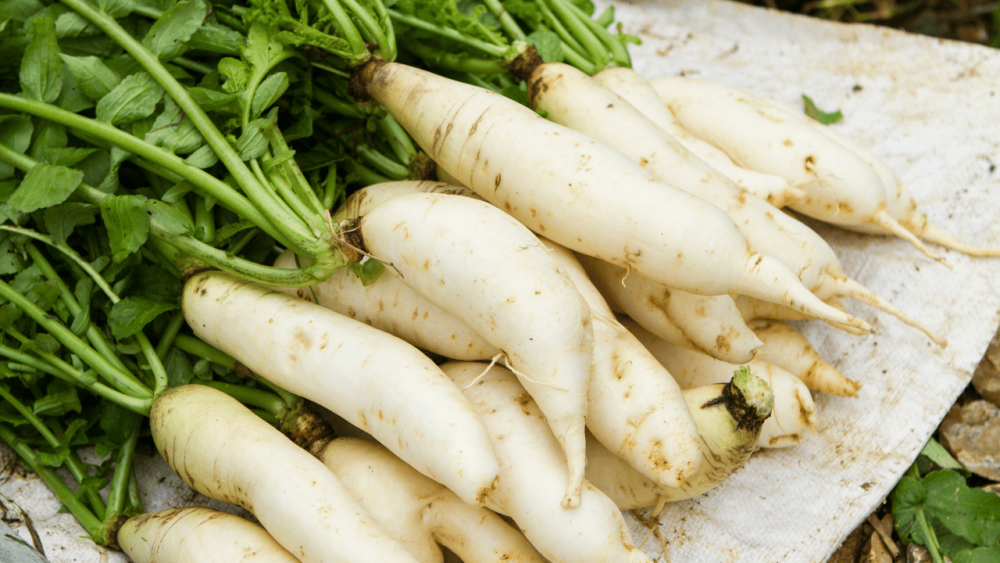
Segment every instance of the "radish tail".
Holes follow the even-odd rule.
[[[789,184],[782,191],[773,193],[767,196],[766,201],[773,206],[779,209],[795,204],[804,200],[807,194],[803,188]]]
[[[894,218],[889,213],[883,209],[874,215],[872,222],[873,223],[889,231],[893,234],[911,243],[928,257],[951,269],[955,268],[943,258],[929,249],[918,237],[904,227]]]
[[[799,376],[803,383],[811,390],[848,398],[858,398],[858,390],[862,387],[861,383],[847,378],[830,364],[822,360],[818,360]]]
[[[839,295],[844,295],[868,304],[896,317],[901,321],[922,331],[933,341],[943,348],[948,346],[947,341],[934,333],[927,326],[904,313],[885,299],[851,278],[845,276],[837,280],[836,285]]]
[[[970,256],[979,257],[1000,257],[1000,248],[993,248],[979,247],[967,244],[957,239],[933,224],[925,222],[919,233],[920,238],[928,242],[939,245],[948,249],[963,253]]]
[[[737,289],[740,293],[751,294],[758,298],[789,307],[836,325],[844,325],[870,332],[871,328],[866,322],[827,304],[809,291],[788,268],[776,259],[759,253],[753,253],[745,267],[745,282]]]

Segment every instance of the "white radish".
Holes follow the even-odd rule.
[[[802,440],[804,432],[814,426],[817,417],[815,404],[808,389],[802,381],[779,367],[756,360],[747,363],[753,374],[767,382],[774,395],[775,406],[771,416],[765,422],[758,440],[758,446],[766,448],[787,447],[798,443]],[[730,381],[734,373],[740,366],[720,361],[704,354],[676,346],[656,337],[632,321],[626,319],[622,322],[671,373],[683,390],[716,383],[722,383]]]
[[[655,177],[714,204],[731,218],[753,248],[779,260],[798,276],[801,282],[821,299],[842,295],[849,295],[886,311],[926,333],[939,345],[947,345],[925,326],[844,274],[835,253],[822,238],[807,226],[759,198],[745,192],[680,145],[668,134],[625,100],[582,72],[564,64],[545,64],[534,72],[529,89],[534,95],[532,102],[535,107],[546,111],[549,118],[608,144],[642,166]],[[582,98],[586,103],[573,102]]]
[[[775,397],[763,380],[751,375],[748,369],[742,368],[730,383],[702,386],[684,391],[684,397],[697,423],[701,439],[702,462],[698,472],[679,487],[662,487],[637,472],[589,436],[587,478],[595,486],[610,497],[620,509],[627,510],[683,500],[700,495],[716,487],[742,467],[756,449],[762,426],[773,410]]]
[[[162,456],[181,479],[195,490],[214,499],[242,506],[251,512],[274,539],[302,562],[389,562],[412,563],[416,561],[401,545],[386,534],[343,487],[332,473],[310,454],[300,448],[237,401],[220,391],[201,385],[188,385],[168,390],[154,402],[150,416],[153,439]]]
[[[910,242],[931,258],[941,260],[889,213],[886,189],[875,170],[853,152],[822,132],[806,116],[789,113],[744,90],[707,81],[676,77],[654,79],[650,81],[668,107],[687,130],[725,151],[735,161],[755,170],[781,176],[807,192],[807,196],[789,206],[803,214],[840,226],[874,225]]]
[[[570,469],[565,501],[567,508],[579,504],[585,461],[585,418],[587,407],[587,390],[593,341],[589,308],[569,279],[532,232],[511,217],[483,201],[451,195],[413,194],[387,200],[360,219],[359,229],[366,250],[398,271],[402,281],[435,303],[465,321],[489,343],[500,349],[540,407],[566,453]]]
[[[808,291],[784,265],[751,249],[730,219],[711,204],[658,182],[617,152],[585,136],[540,118],[537,114],[500,95],[397,64],[372,61],[354,72],[355,92],[363,91],[393,114],[421,146],[444,169],[499,208],[505,210],[534,231],[576,251],[630,268],[674,287],[702,295],[745,294],[784,304],[827,320],[869,329],[867,323],[825,305]]]
[[[593,316],[594,346],[588,400],[587,426],[598,439],[643,474],[663,486],[679,486],[698,470],[701,458],[697,429],[679,388],[669,373],[618,321],[571,251],[542,238],[542,242],[566,272],[589,306]]]
[[[447,486],[467,502],[481,505],[495,487],[499,468],[484,428],[466,399],[431,360],[404,341],[319,306],[215,271],[197,274],[186,282],[182,302],[185,318],[197,336],[226,353],[275,384],[318,403],[366,431],[423,474]]]
[[[803,335],[787,324],[776,321],[754,321],[750,325],[763,342],[755,359],[775,365],[795,375],[811,390],[827,393],[843,397],[857,397],[862,384],[846,378],[834,367],[825,361]]]
[[[119,530],[117,536],[119,545],[134,563],[216,563],[225,561],[247,563],[296,563],[300,562],[272,538],[263,528],[240,517],[204,507],[187,507],[142,514],[128,519]]]
[[[398,541],[422,563],[440,563],[444,559],[439,544],[456,554],[466,563],[544,563],[542,558],[523,535],[494,513],[484,508],[468,505],[443,486],[421,475],[382,446],[374,442],[353,438],[339,438],[328,442],[316,455],[340,480],[344,486],[391,536]]]
[[[656,335],[674,344],[701,351],[719,359],[733,363],[747,362],[754,357],[754,351],[762,343],[744,321],[732,298],[728,296],[705,297],[674,289],[618,266],[591,257],[577,255],[595,285],[608,302]],[[767,303],[775,308],[782,306]]]
[[[352,193],[336,212],[333,218],[334,222],[342,220],[351,219],[365,215],[380,204],[393,198],[414,193],[433,193],[453,195],[459,195],[481,199],[476,193],[459,184],[424,180],[420,181],[404,181],[388,182],[370,185]]]
[[[686,149],[731,180],[742,189],[753,194],[778,208],[802,198],[805,194],[803,190],[793,187],[783,178],[769,174],[765,174],[736,165],[723,151],[696,137],[686,130],[682,126],[664,105],[656,92],[646,79],[632,69],[623,67],[609,67],[595,74],[593,78],[605,87],[619,95],[672,137]]]
[[[459,318],[438,306],[402,282],[394,272],[388,270],[367,288],[355,274],[345,268],[336,272],[320,284],[305,288],[273,288],[309,301],[314,301],[324,307],[402,339],[419,348],[456,360],[475,360],[490,359],[500,352]],[[297,268],[295,255],[290,251],[286,251],[274,262],[276,267]]]
[[[441,367],[464,391],[484,421],[501,463],[500,484],[488,507],[511,517],[540,553],[554,563],[650,563],[650,559],[632,544],[630,535],[620,511],[609,498],[587,483],[582,490],[583,502],[574,510],[563,510],[559,504],[567,475],[565,458],[541,411],[513,374],[498,366],[492,367],[482,376],[486,364],[452,362]]]

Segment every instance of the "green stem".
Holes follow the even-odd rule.
[[[173,315],[161,335],[156,348],[156,354],[161,360],[165,358],[171,347],[172,347],[181,327],[186,323],[182,311],[176,311]]]
[[[83,309],[72,292],[41,252],[30,242],[23,246],[44,275],[56,284],[60,291],[61,298],[73,316],[78,315]],[[91,322],[88,326],[86,333],[87,338],[99,353],[123,371],[127,370],[100,330]],[[137,378],[134,383],[139,384]]]
[[[211,73],[214,69],[204,64],[185,57],[176,57],[171,60],[171,62],[183,68],[197,72],[204,75]]]
[[[0,385],[0,397],[7,401],[11,405],[39,432],[44,440],[53,448],[58,448],[62,446],[61,442],[42,420],[35,415],[32,411],[14,397],[4,386]],[[71,449],[65,461],[67,468],[75,480],[79,483],[83,483],[84,479],[89,477],[86,466],[80,459],[77,453]],[[103,520],[105,516],[105,506],[99,492],[90,488],[86,493],[86,499],[91,509],[97,518]],[[4,369],[0,364],[0,370]]]
[[[171,76],[155,55],[150,52],[137,40],[130,35],[110,16],[94,9],[83,0],[62,0],[62,2],[93,23],[131,55],[164,89],[181,108],[222,162],[243,189],[249,199],[267,219],[271,226],[275,227],[296,243],[293,247],[302,249],[315,248],[315,243],[302,218],[280,213],[272,204],[273,198],[269,190],[258,183],[252,173],[202,108],[195,102],[184,86]]]
[[[483,2],[491,13],[498,18],[507,35],[517,41],[525,41],[526,35],[516,23],[510,13],[501,5],[500,0],[483,0]]]
[[[571,50],[579,54],[581,52],[587,50],[579,41],[563,24],[547,5],[543,1],[539,0],[536,3],[542,13],[545,20],[553,29],[562,41],[564,50]]]
[[[107,505],[108,520],[123,512],[128,494],[128,485],[132,472],[132,462],[143,418],[136,418],[128,437],[125,442],[120,448],[116,457],[115,467],[110,484]]]
[[[139,488],[135,470],[134,467],[131,475],[130,475],[127,492],[127,505],[129,508],[128,512],[139,514],[145,512],[139,492]]]
[[[928,541],[926,546],[934,563],[943,563],[943,559],[941,555],[937,539],[932,527],[930,526],[922,509],[916,511],[917,520],[922,532]]]
[[[71,383],[76,383],[75,378],[54,366],[40,359],[15,349],[0,344],[0,357],[5,357],[17,363],[58,378]]]
[[[98,536],[102,523],[90,510],[68,487],[51,468],[46,467],[40,463],[33,449],[17,437],[12,428],[5,424],[0,424],[0,440],[2,440],[17,453],[32,470],[41,477],[44,482],[60,501],[69,510],[88,533],[94,537]]]
[[[406,131],[389,113],[385,117],[377,121],[377,126],[384,136],[388,141],[391,148],[400,162],[407,166],[412,164],[417,154],[417,150]]]
[[[149,144],[110,125],[68,112],[51,105],[6,94],[0,93],[0,106],[46,119],[90,134],[97,138],[115,145],[171,172],[181,179],[187,180],[211,194],[223,205],[238,215],[256,224],[277,240],[290,248],[298,248],[262,214],[244,197],[224,182],[202,170],[188,165],[181,159],[175,155]]]
[[[590,27],[580,20],[567,4],[560,0],[548,0],[553,11],[566,25],[575,38],[581,42],[586,51],[590,54],[592,61],[599,70],[608,64],[607,50],[599,39],[593,32]]]
[[[566,2],[567,10],[573,14],[596,35],[597,39],[610,50],[614,61],[617,65],[625,67],[631,67],[631,61],[630,56],[624,44],[615,37],[597,22],[592,19],[578,7],[570,2]],[[552,0],[557,2],[561,2],[564,0]]]
[[[205,381],[196,380],[191,383],[208,386],[223,392],[244,404],[262,409],[279,420],[283,418],[286,408],[284,401],[275,394],[258,389],[253,389],[246,386],[211,380]]]
[[[365,113],[354,104],[350,102],[343,100],[324,90],[318,88],[313,91],[313,98],[322,105],[338,114],[343,116],[361,119],[365,117]]]
[[[195,237],[199,240],[205,243],[211,243],[215,237],[215,217],[213,212],[207,208],[207,204],[204,198],[198,197],[195,201],[195,212],[194,217],[195,233]]]
[[[402,44],[406,50],[436,67],[454,71],[480,75],[488,75],[502,73],[507,71],[507,67],[501,59],[488,59],[469,57],[463,54],[449,53],[443,53],[420,41],[403,41]]]
[[[454,29],[436,25],[421,19],[393,10],[388,10],[393,20],[415,28],[434,33],[442,37],[466,46],[498,59],[502,59],[508,53],[508,48],[467,36]]]
[[[358,61],[367,59],[369,54],[366,41],[352,21],[349,15],[339,3],[335,0],[323,0],[322,4],[326,7],[333,19],[341,34],[343,39],[347,41],[351,51],[351,58]]]
[[[0,296],[6,299],[22,310],[38,324],[98,373],[110,381],[114,382],[116,387],[131,389],[135,396],[128,396],[113,390],[99,383],[87,382],[81,378],[78,382],[94,392],[140,413],[147,414],[150,405],[151,391],[144,386],[133,384],[131,374],[126,374],[110,363],[80,339],[61,323],[55,320],[44,311],[0,279]]]
[[[394,60],[396,54],[394,41],[390,41],[385,32],[366,9],[354,0],[341,0],[361,26],[369,34],[366,38],[367,42],[373,44],[377,45],[379,57],[386,61],[390,61]],[[366,0],[366,3],[377,5],[381,3],[379,0]],[[388,26],[391,30],[391,25]]]

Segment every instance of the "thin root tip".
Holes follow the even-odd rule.
[[[561,507],[565,509],[571,509],[578,508],[581,503],[581,490],[576,490],[574,491],[569,491],[560,502]]]

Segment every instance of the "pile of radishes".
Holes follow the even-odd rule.
[[[891,173],[869,155],[809,119],[744,92],[680,78],[648,83],[626,69],[607,70],[594,80],[565,65],[540,65],[528,79],[534,102],[550,120],[498,95],[400,65],[375,61],[361,71],[373,96],[389,109],[455,184],[416,181],[374,185],[355,193],[334,216],[357,252],[387,268],[370,286],[344,268],[319,285],[279,292],[218,272],[200,272],[187,280],[183,314],[196,334],[265,378],[333,411],[386,446],[326,438],[308,447],[337,477],[225,395],[199,387],[173,390],[157,401],[152,416],[157,446],[182,478],[200,492],[250,509],[278,542],[301,561],[441,560],[437,542],[468,561],[647,561],[633,545],[619,511],[689,498],[715,487],[740,467],[755,448],[795,445],[816,419],[811,390],[856,398],[860,384],[842,377],[784,320],[816,317],[853,332],[868,331],[867,324],[843,312],[835,299],[850,296],[890,311],[943,345],[944,341],[844,274],[830,248],[809,228],[764,198],[859,229],[930,232]],[[674,116],[714,145],[677,135],[715,160],[731,154],[755,166],[736,183],[677,142]],[[710,128],[729,112],[766,121],[728,140]],[[757,195],[746,186],[750,175],[786,189]],[[288,252],[275,265],[294,268],[297,260]],[[523,537],[493,512],[510,517]],[[696,113],[706,99],[713,109]]]
[[[147,232],[128,250],[119,217],[129,217],[149,232],[148,256],[183,273],[182,313],[161,324],[155,349],[142,330],[114,331],[115,349],[86,310],[95,279],[114,307],[126,301],[72,245],[17,224],[0,229],[55,248],[81,277],[76,296],[29,243],[27,254],[67,304],[60,320],[0,279],[0,297],[55,337],[21,341],[23,350],[0,349],[21,368],[48,371],[150,420],[155,445],[180,478],[200,493],[248,509],[263,527],[197,508],[125,517],[141,510],[130,464],[143,424],[134,416],[116,459],[107,508],[92,487],[80,502],[12,428],[0,423],[0,437],[48,481],[93,537],[143,561],[443,561],[445,548],[468,563],[526,561],[589,563],[649,561],[631,539],[620,510],[656,506],[706,493],[737,471],[757,448],[794,446],[816,422],[813,391],[857,398],[860,386],[827,363],[787,321],[818,319],[858,336],[872,328],[847,312],[838,299],[849,297],[890,313],[944,347],[945,339],[844,273],[830,245],[783,207],[845,228],[899,236],[946,265],[922,240],[983,257],[1000,252],[962,245],[928,222],[891,171],[870,152],[796,111],[741,90],[682,78],[644,79],[629,69],[625,41],[606,30],[614,16],[592,18],[564,0],[509,4],[515,13],[531,3],[544,13],[529,37],[497,0],[481,0],[510,40],[468,22],[450,28],[414,3],[296,2],[261,1],[225,9],[231,28],[213,20],[203,0],[137,10],[156,19],[140,41],[115,18],[134,9],[103,1],[63,0],[62,16],[119,44],[132,72],[123,80],[101,61],[69,57],[76,64],[104,65],[106,85],[87,83],[96,119],[52,105],[57,96],[38,94],[31,68],[61,60],[55,23],[37,22],[24,56],[23,95],[0,93],[5,123],[52,122],[99,146],[110,145],[168,189],[113,195],[82,183],[83,172],[33,161],[16,134],[0,144],[0,162],[25,173],[4,205],[37,212],[28,190],[42,174],[78,174],[66,193],[99,208],[117,262],[145,245]],[[330,210],[338,182],[337,159],[304,173],[277,125],[290,72],[312,87],[314,66],[335,92],[314,96],[334,113],[393,134],[355,147],[375,170],[417,176],[434,169],[438,179],[372,183]],[[478,55],[428,57],[464,82],[397,62],[394,28],[443,36],[437,50],[460,44]],[[177,81],[179,53],[232,33],[245,43],[239,55],[209,66],[190,59],[182,63],[205,74],[199,87]],[[132,83],[171,99],[147,131],[122,119]],[[202,384],[169,387],[164,358],[173,347],[201,358]],[[273,267],[240,255],[258,230],[268,236]],[[545,62],[528,40],[556,36],[569,63]],[[148,142],[170,127],[190,127],[185,151]],[[215,203],[231,214],[227,237],[250,229],[242,244],[212,234]],[[211,378],[211,362],[255,380],[250,386]],[[37,429],[47,426],[1,386],[1,398]],[[302,402],[303,396],[355,428],[333,427]],[[412,59],[428,52],[418,33],[403,44]],[[290,46],[323,50],[338,62],[308,59]],[[60,428],[43,436],[50,447],[63,447]],[[73,366],[54,355],[61,343],[74,353]],[[126,364],[115,355],[124,348],[143,359]],[[356,162],[351,177],[380,177]],[[395,153],[404,164],[372,154],[372,147]],[[73,476],[82,484],[90,475],[78,466]]]

